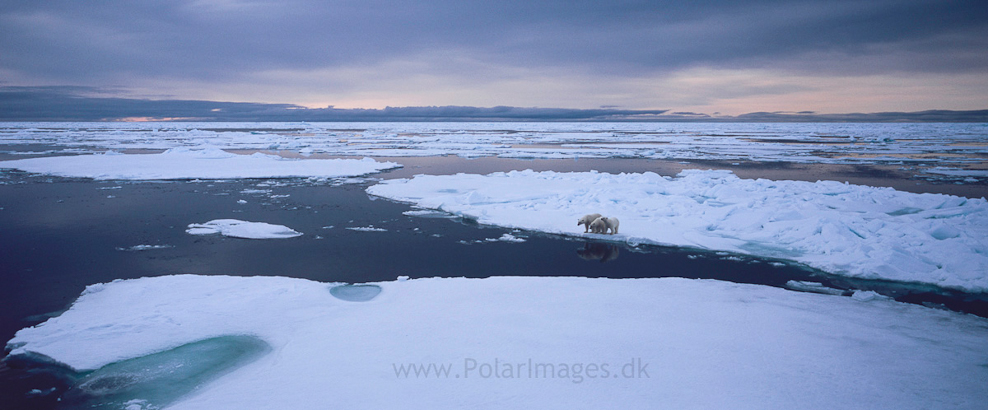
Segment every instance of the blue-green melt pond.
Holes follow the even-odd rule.
[[[110,364],[84,375],[64,394],[59,407],[70,409],[80,409],[125,408],[130,405],[145,408],[161,408],[188,394],[209,381],[255,360],[271,349],[266,343],[254,336],[232,335],[202,340],[157,353]]]
[[[348,284],[335,286],[330,289],[330,293],[335,297],[341,300],[356,302],[363,302],[371,300],[381,293],[381,287],[376,285],[362,284]]]

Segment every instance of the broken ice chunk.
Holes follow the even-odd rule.
[[[250,239],[276,239],[297,237],[303,234],[293,230],[285,226],[258,222],[250,222],[231,219],[220,219],[210,221],[203,224],[192,224],[188,225],[187,233],[195,235],[203,235],[219,233],[225,236]]]
[[[825,286],[821,283],[817,282],[799,281],[791,280],[786,283],[785,287],[790,289],[799,291],[824,294],[842,296],[846,296],[849,292],[843,290],[832,288]]]

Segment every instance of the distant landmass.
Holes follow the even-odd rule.
[[[547,108],[498,106],[492,107],[448,106],[392,107],[373,109],[311,108],[290,104],[279,104],[190,100],[160,100],[94,96],[93,90],[86,87],[57,86],[41,87],[0,86],[0,121],[226,121],[291,122],[298,121],[321,122],[375,122],[396,121],[400,122],[533,121],[558,121],[727,122],[988,122],[988,109],[963,111],[947,110],[933,110],[914,112],[897,112],[824,114],[806,111],[792,112],[756,112],[734,116],[715,115],[667,110],[637,110],[608,107],[596,109]]]

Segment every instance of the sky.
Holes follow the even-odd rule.
[[[732,116],[755,112],[867,113],[898,111],[988,110],[988,9],[982,1],[920,0],[824,1],[816,0],[712,1],[354,0],[178,0],[26,1],[0,0],[0,87],[22,91],[72,90],[85,97],[281,104],[314,108],[370,108],[440,106],[645,110]]]

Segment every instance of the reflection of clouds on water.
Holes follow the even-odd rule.
[[[610,261],[616,259],[619,255],[619,248],[615,245],[602,243],[586,242],[583,248],[576,251],[580,258],[590,261],[595,260],[599,260],[601,263]]]

